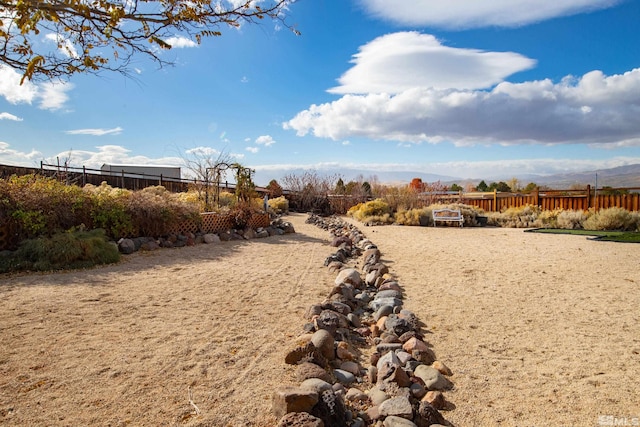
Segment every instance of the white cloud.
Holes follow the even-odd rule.
[[[557,83],[547,80],[513,83],[503,82],[490,91],[479,91],[448,89],[440,90],[425,88],[411,89],[393,96],[388,94],[346,95],[334,102],[311,106],[284,124],[284,128],[296,130],[299,137],[311,133],[316,136],[338,140],[354,137],[417,143],[450,141],[458,145],[468,145],[482,143],[514,144],[531,143],[550,143],[619,144],[622,140],[626,146],[640,146],[640,68],[619,75],[605,76],[601,71],[592,71],[578,79],[568,77]]]
[[[9,103],[14,104],[24,103],[31,104],[34,99],[37,95],[38,87],[30,81],[27,80],[20,86],[21,75],[11,68],[0,64],[0,96],[4,97]]]
[[[18,121],[22,121],[23,119],[12,114],[5,112],[1,112],[0,115],[0,120],[7,120]]]
[[[122,133],[123,129],[120,127],[110,129],[90,128],[84,129],[80,129],[65,131],[66,134],[73,135],[88,135],[95,136],[114,135],[118,135]]]
[[[242,83],[248,83],[249,81],[249,79],[245,76],[243,76],[240,81]]]
[[[0,163],[10,165],[33,167],[38,159],[42,158],[42,154],[39,151],[33,150],[27,153],[10,148],[10,144],[5,142],[0,141]]]
[[[452,48],[443,45],[432,35],[415,32],[399,32],[379,37],[360,47],[352,62],[356,64],[338,79],[340,86],[330,89],[331,93],[345,94],[388,93],[394,94],[416,87],[471,89],[487,88],[501,82],[510,75],[533,67],[537,62],[514,52],[490,52],[473,49]]]
[[[397,0],[393,1],[383,0],[360,0],[360,4],[368,13],[381,19],[390,21],[404,25],[417,26],[431,26],[450,29],[477,28],[491,26],[504,26],[509,27],[520,26],[557,17],[571,15],[611,7],[621,2],[621,0],[565,0],[561,1],[539,0],[493,0],[489,1],[467,0],[446,1],[438,0]]]
[[[36,84],[26,79],[21,86],[20,82],[22,75],[7,66],[0,65],[0,96],[4,97],[10,104],[18,104],[23,103],[30,104],[39,99],[39,109],[56,110],[62,108],[69,98],[67,92],[74,88],[73,84],[66,82],[45,82]]]
[[[221,153],[220,151],[215,149],[211,147],[199,146],[201,147],[197,147],[184,151],[189,155],[204,156],[211,157],[220,155]]]
[[[259,147],[253,147],[249,146],[251,147],[246,147],[245,149],[250,152],[254,154],[258,153],[259,151]]]
[[[57,110],[63,107],[69,98],[67,92],[73,89],[73,85],[67,82],[45,82],[40,85],[40,90],[38,96],[40,100],[39,108],[49,110]]]
[[[276,143],[276,142],[271,136],[267,135],[263,135],[258,137],[255,142],[256,144],[261,145],[268,147]]]
[[[165,40],[166,43],[172,46],[172,48],[187,48],[198,47],[197,43],[190,39],[186,37],[182,36],[174,36]]]

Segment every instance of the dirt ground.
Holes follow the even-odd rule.
[[[290,340],[301,332],[305,308],[324,299],[335,277],[322,264],[331,251],[329,233],[305,222],[306,214],[289,215],[298,233],[283,236],[133,254],[117,265],[77,272],[0,277],[0,424],[10,426],[125,426],[274,426],[277,421],[271,412],[271,392],[280,385],[295,384],[292,368],[283,362]],[[452,369],[455,389],[445,394],[455,409],[443,413],[455,426],[597,426],[623,422],[640,426],[638,383],[640,376],[640,245],[595,242],[579,236],[535,234],[516,229],[376,226],[356,225],[382,250],[384,260],[405,290],[405,305],[427,325],[427,337],[438,357]]]

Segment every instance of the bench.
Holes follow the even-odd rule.
[[[438,221],[453,221],[458,222],[460,227],[463,227],[464,222],[464,218],[460,210],[446,209],[436,209],[432,211],[434,227],[435,227]]]

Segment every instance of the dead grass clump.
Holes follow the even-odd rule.
[[[603,209],[596,212],[589,216],[583,223],[583,228],[587,230],[609,230],[632,231],[638,230],[640,226],[640,215],[636,212],[632,213],[622,208],[616,207]]]

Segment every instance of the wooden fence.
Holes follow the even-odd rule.
[[[123,171],[119,172],[107,172],[97,169],[56,166],[41,162],[41,168],[32,168],[16,166],[0,165],[0,179],[5,179],[13,175],[20,176],[34,174],[51,177],[68,184],[82,186],[89,184],[99,186],[104,181],[111,187],[128,189],[134,191],[143,189],[147,187],[161,185],[171,192],[185,192],[193,185],[215,187],[214,183],[195,179],[173,178],[161,175],[137,174]],[[220,191],[235,192],[235,183],[220,183]],[[260,195],[268,194],[268,189],[256,186],[255,191]]]
[[[538,206],[543,210],[553,210],[557,209],[572,210],[585,210],[593,209],[598,210],[613,207],[619,207],[631,211],[640,211],[640,188],[630,188],[608,189],[599,193],[589,186],[584,190],[561,190],[547,191],[537,190],[527,194],[493,192],[483,193],[474,193],[444,194],[436,198],[439,203],[461,203],[477,207],[489,212],[496,212],[503,211],[509,208],[516,208],[528,205]]]

